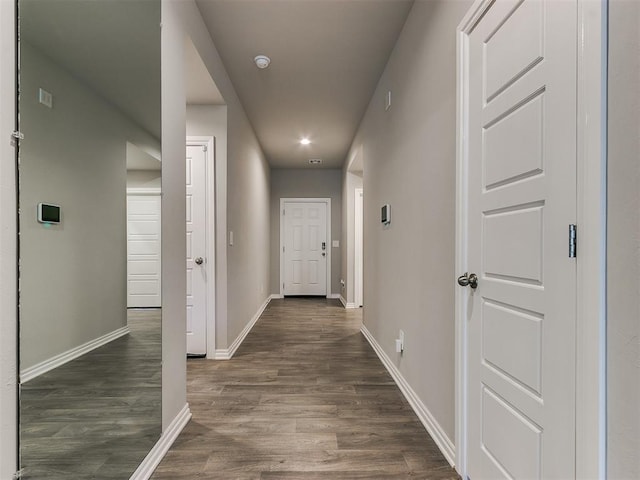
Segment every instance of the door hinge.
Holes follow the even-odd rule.
[[[202,145],[202,148],[203,152],[207,152],[208,151],[208,147],[206,145]]]
[[[24,139],[24,134],[21,132],[17,130],[11,133],[11,137],[15,145],[20,144],[18,143]]]
[[[569,224],[569,258],[576,258],[577,252],[577,228],[575,224]]]

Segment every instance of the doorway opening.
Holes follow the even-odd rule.
[[[127,204],[127,308],[161,308],[161,162],[159,156],[127,141],[126,148],[127,181],[126,186]]]
[[[187,247],[186,258],[187,292],[187,322],[185,329],[187,340],[187,356],[214,358],[216,345],[216,277],[219,267],[216,262],[219,230],[217,223],[219,219],[217,178],[218,160],[226,158],[227,118],[227,106],[192,40],[185,37],[185,82],[187,102],[186,109],[186,222]]]
[[[364,230],[365,224],[364,201],[364,169],[363,146],[359,145],[356,149],[348,163],[344,188],[347,203],[346,262],[342,287],[341,300],[345,308],[359,308],[364,306]]]
[[[354,234],[354,302],[356,308],[363,307],[364,303],[364,298],[363,285],[364,281],[363,266],[364,244],[363,239],[364,233],[363,229],[364,225],[364,205],[363,188],[356,188],[354,194],[355,217]]]

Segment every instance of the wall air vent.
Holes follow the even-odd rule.
[[[322,163],[322,159],[309,159],[309,164],[316,165],[320,164]]]

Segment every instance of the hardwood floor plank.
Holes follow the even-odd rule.
[[[288,298],[271,302],[233,358],[227,361],[188,360],[188,396],[193,418],[153,475],[154,480],[208,479],[271,480],[304,480],[421,479],[450,480],[458,478],[425,430],[369,344],[359,331],[361,324],[361,310],[345,310],[337,301],[313,298]]]

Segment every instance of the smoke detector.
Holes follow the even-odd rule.
[[[316,158],[314,159],[309,159],[309,164],[315,165],[320,164],[322,163],[322,159]]]
[[[264,55],[259,55],[254,58],[254,61],[256,65],[259,69],[263,69],[267,68],[270,64],[271,61],[270,58]]]

